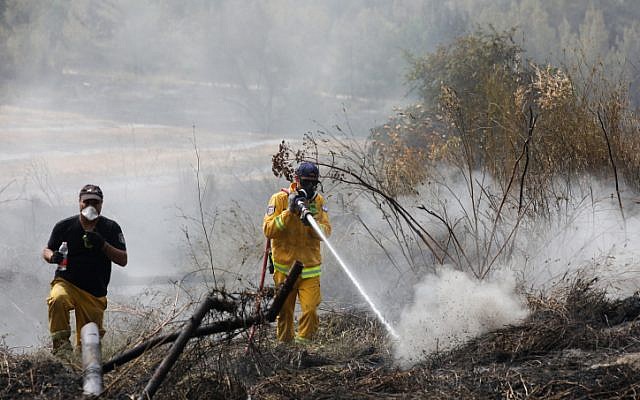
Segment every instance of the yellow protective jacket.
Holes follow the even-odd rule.
[[[272,195],[269,201],[268,209],[263,221],[263,229],[265,236],[271,240],[271,251],[275,270],[287,274],[290,268],[296,260],[302,262],[304,267],[301,275],[303,279],[321,275],[321,261],[320,243],[321,239],[311,227],[303,224],[298,214],[291,213],[288,209],[288,195],[297,189],[295,181],[290,187]],[[331,234],[331,227],[324,198],[318,193],[314,199],[308,207],[326,238]]]

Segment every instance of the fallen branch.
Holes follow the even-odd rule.
[[[200,324],[205,315],[209,312],[213,305],[214,299],[208,296],[198,307],[195,312],[187,322],[185,326],[173,344],[168,353],[155,371],[152,377],[147,384],[139,398],[140,400],[151,399],[179,357],[194,331]]]
[[[224,332],[230,332],[240,329],[246,329],[254,325],[273,322],[276,318],[280,311],[284,302],[291,291],[302,270],[302,264],[296,263],[291,270],[285,282],[279,290],[273,301],[272,305],[265,314],[259,314],[249,318],[236,318],[205,325],[199,327],[192,332],[190,337],[199,337]],[[163,344],[170,343],[176,341],[179,335],[178,333],[173,333],[151,339],[109,360],[103,364],[102,369],[103,374],[113,371],[116,368],[138,357],[147,351]],[[218,299],[213,299],[215,304]]]

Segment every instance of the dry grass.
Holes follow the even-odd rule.
[[[253,399],[332,399],[345,398],[368,399],[483,399],[487,398],[534,399],[572,399],[579,398],[616,399],[637,398],[640,385],[637,380],[640,349],[640,324],[635,319],[640,313],[640,297],[635,296],[619,301],[611,301],[589,281],[576,280],[566,289],[547,297],[530,297],[531,316],[520,326],[512,326],[481,336],[455,350],[431,355],[421,363],[405,370],[396,367],[382,327],[378,322],[361,311],[331,311],[322,315],[320,335],[311,346],[276,345],[272,326],[258,330],[254,349],[247,353],[245,336],[203,337],[192,341],[156,395],[155,399],[246,399],[249,395]],[[76,367],[61,363],[43,353],[31,355],[15,355],[1,348],[0,397],[11,399],[52,399],[75,398],[81,395],[80,371]],[[141,391],[166,351],[166,347],[160,347],[106,375],[105,381],[106,390],[101,399],[127,399]]]
[[[1,364],[0,375],[0,398],[5,399],[67,399],[77,397],[81,390],[82,384],[81,369],[76,365],[63,362],[53,357],[44,351],[28,355],[15,355],[5,348],[0,348],[0,360]]]

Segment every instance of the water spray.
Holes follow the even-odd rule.
[[[366,292],[336,251],[326,237],[313,217],[311,213],[306,206],[303,200],[299,199],[296,204],[300,210],[302,220],[307,222],[321,238],[327,246],[344,271],[363,297],[390,334],[395,339],[399,341],[400,337],[390,324],[383,316]],[[298,191],[306,196],[306,192],[302,189]]]

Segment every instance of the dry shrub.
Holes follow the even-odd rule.
[[[549,66],[543,67],[533,64],[532,65],[535,75],[535,77],[531,85],[533,90],[538,94],[534,100],[536,104],[542,111],[552,110],[570,99],[573,94],[573,85],[567,74],[563,70]],[[519,106],[523,107],[525,102]],[[517,100],[516,105],[519,103]]]
[[[588,65],[579,60],[572,66],[539,65],[524,58],[524,52],[512,41],[513,30],[501,33],[480,31],[460,38],[451,44],[423,57],[410,59],[412,70],[408,77],[423,97],[423,113],[412,113],[410,106],[405,112],[414,116],[413,126],[420,126],[420,118],[434,120],[441,114],[445,123],[433,124],[429,135],[422,135],[423,142],[412,141],[412,131],[388,128],[376,131],[388,134],[390,142],[425,150],[426,159],[441,161],[465,171],[472,170],[487,172],[505,187],[509,187],[515,167],[526,197],[532,201],[532,210],[543,213],[554,205],[554,199],[570,196],[577,177],[585,174],[613,179],[612,162],[621,170],[620,178],[640,189],[640,140],[637,134],[640,122],[629,104],[629,97],[624,78],[608,76],[602,64]],[[394,166],[404,164],[405,155],[411,151],[398,152],[387,149],[381,162]],[[556,181],[566,182],[565,188],[552,185]],[[415,177],[425,178],[415,170]],[[384,140],[378,135],[375,140]]]
[[[381,166],[380,171],[381,186],[385,188],[392,196],[415,194],[415,187],[425,181],[430,164],[435,160],[434,152],[428,150],[428,146],[439,146],[442,140],[436,127],[442,123],[434,119],[426,113],[423,105],[417,104],[396,113],[386,124],[373,130],[371,135],[370,148],[370,153],[375,163]]]

